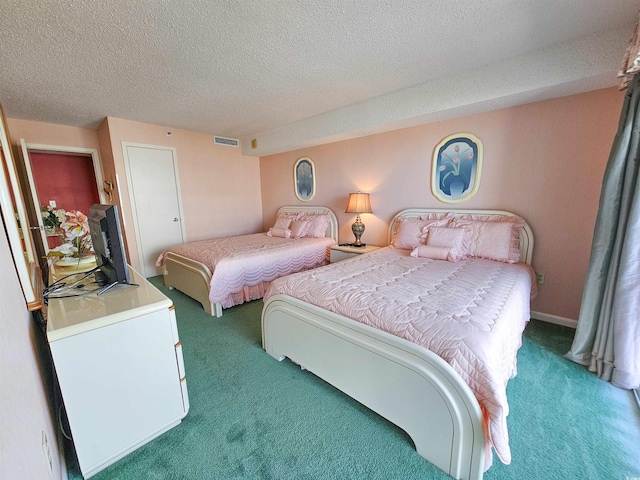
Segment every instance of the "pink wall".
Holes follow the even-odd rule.
[[[27,309],[24,296],[16,273],[14,261],[4,231],[0,237],[0,300],[2,318],[0,324],[0,409],[2,416],[0,431],[0,479],[62,479],[60,456],[57,441],[57,427],[52,399],[48,393],[53,373],[45,360],[46,352],[42,352],[43,334],[38,331],[31,314]],[[52,474],[48,473],[42,450],[42,432],[46,433],[52,456]]]
[[[98,139],[96,130],[92,129],[25,120],[13,119],[8,118],[7,121],[12,143],[18,146],[20,138],[24,138],[27,143],[61,146],[87,148],[98,149]]]
[[[357,191],[370,192],[373,214],[362,215],[366,227],[362,241],[372,244],[386,245],[388,223],[399,210],[412,207],[448,208],[431,194],[430,179],[433,149],[442,138],[457,132],[470,132],[479,137],[484,145],[484,164],[479,191],[472,199],[455,206],[462,208],[509,210],[522,216],[530,223],[535,236],[533,268],[546,274],[546,281],[532,307],[535,312],[577,320],[598,205],[602,177],[617,126],[624,94],[614,89],[607,89],[399,130],[396,131],[260,158],[264,228],[271,226],[278,207],[287,204],[304,204],[295,197],[293,182],[293,166],[299,157],[308,156],[314,161],[316,169],[316,194],[311,204],[328,205],[337,215],[340,226],[340,242],[353,240],[350,227],[356,215],[343,213],[346,208],[348,193]]]
[[[212,135],[109,117],[98,129],[101,147],[103,151],[105,180],[112,180],[117,175],[121,197],[121,204],[124,221],[124,228],[130,264],[139,269],[139,261],[126,176],[122,142],[129,142],[150,145],[174,147],[176,151],[186,230],[187,241],[257,232],[262,230],[262,213],[259,158],[241,155],[240,148],[214,145]],[[165,134],[171,130],[171,137]]]

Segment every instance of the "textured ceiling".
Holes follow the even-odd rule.
[[[447,117],[614,85],[616,70],[638,14],[638,0],[355,0],[289,1],[111,0],[107,2],[30,0],[2,1],[0,19],[0,100],[8,117],[95,128],[106,115],[243,139],[258,138],[258,149],[252,151],[243,140],[244,153],[262,155]]]

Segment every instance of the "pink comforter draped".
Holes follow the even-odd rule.
[[[511,461],[506,420],[509,410],[506,394],[507,381],[516,374],[516,354],[521,344],[522,332],[529,319],[531,299],[536,293],[532,268],[523,264],[510,264],[477,259],[452,262],[411,257],[408,251],[388,248],[377,251],[315,270],[285,277],[273,282],[266,293],[265,300],[276,294],[285,294],[382,330],[423,346],[445,359],[471,388],[488,418],[488,440],[504,464]]]
[[[225,308],[262,297],[269,283],[278,277],[318,267],[328,263],[328,247],[336,242],[330,237],[314,238],[288,239],[268,236],[264,233],[254,234],[214,239],[177,245],[163,251],[156,262],[156,266],[161,266],[166,252],[172,252],[205,264],[212,273],[209,296],[210,302],[219,303]]]

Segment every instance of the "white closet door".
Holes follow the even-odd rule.
[[[141,274],[147,277],[161,274],[161,269],[155,266],[155,261],[162,250],[170,246],[184,242],[184,233],[176,156],[175,149],[171,148],[129,144],[122,142],[127,172],[140,259]]]

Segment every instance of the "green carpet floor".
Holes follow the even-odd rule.
[[[288,361],[278,362],[261,350],[260,300],[226,310],[220,319],[208,317],[199,304],[179,292],[165,289],[159,276],[151,281],[174,301],[184,357],[191,408],[182,423],[95,476],[95,480],[168,479],[440,479],[449,477],[417,455],[410,439],[404,432],[319,379]],[[640,477],[640,415],[631,392],[618,389],[598,379],[584,368],[561,358],[570,346],[574,330],[533,320],[528,326],[518,357],[518,374],[508,385],[510,412],[508,420],[513,461],[507,467],[494,457],[494,465],[485,475],[485,479],[624,479]],[[78,480],[81,475],[71,459],[69,477]]]

